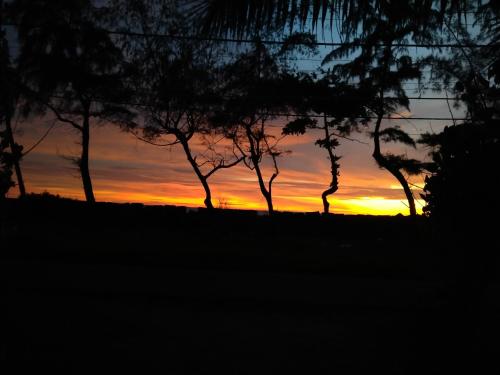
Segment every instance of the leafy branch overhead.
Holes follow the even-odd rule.
[[[380,139],[385,142],[400,142],[409,146],[416,148],[416,141],[398,126],[394,127],[390,127],[384,129],[379,132]],[[372,138],[374,136],[373,131],[371,134]]]
[[[385,153],[383,156],[391,166],[404,171],[410,175],[417,175],[421,174],[424,169],[426,169],[426,164],[418,160],[414,159],[410,159],[405,155],[397,155],[389,153]]]
[[[298,118],[294,120],[287,123],[282,130],[282,134],[287,135],[302,135],[306,133],[306,129],[312,129],[316,128],[317,124],[316,120],[309,117],[301,117],[303,118]]]
[[[422,17],[432,15],[437,27],[442,23],[445,15],[452,13],[462,15],[468,4],[468,0],[452,0],[418,1],[419,13],[413,13],[411,8],[406,4],[414,2],[381,0],[369,1],[349,0],[209,0],[188,0],[184,3],[190,19],[201,20],[200,32],[205,34],[218,35],[229,35],[240,37],[247,35],[253,35],[257,32],[273,30],[282,30],[288,27],[291,31],[295,25],[303,29],[309,23],[314,29],[320,26],[324,29],[334,30],[335,27],[342,27],[347,30],[356,30],[358,26],[366,22],[362,15],[372,12],[376,9],[384,9],[391,8],[400,17],[412,18],[421,22],[413,22],[423,28],[430,26],[422,22]]]

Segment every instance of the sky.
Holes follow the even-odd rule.
[[[103,124],[94,124],[91,131],[90,170],[97,201],[118,202],[137,202],[153,205],[177,205],[195,207],[203,207],[204,192],[180,147],[157,147],[143,142],[114,126]],[[371,156],[373,148],[372,142],[367,133],[373,127],[369,127],[362,133],[353,135],[358,141],[341,140],[336,153],[342,157],[340,164],[339,190],[329,198],[331,212],[341,214],[364,214],[385,215],[408,214],[407,202],[402,188],[394,177],[388,172],[379,168]],[[289,136],[280,143],[280,149],[288,152],[278,159],[280,173],[273,185],[273,199],[275,210],[284,211],[313,212],[322,211],[321,193],[328,188],[331,179],[329,162],[325,151],[314,145],[315,140],[321,135],[310,132],[303,136]],[[85,199],[79,173],[71,158],[78,156],[80,149],[78,142],[79,134],[66,124],[56,123],[48,137],[21,161],[28,192],[37,193],[47,192],[70,198]],[[255,172],[241,164],[236,167],[219,171],[209,179],[215,207],[237,209],[266,210],[267,206],[260,192]],[[445,101],[411,100],[410,111],[401,110],[400,114],[409,120],[385,120],[382,127],[399,125],[416,139],[423,132],[440,132],[450,121],[411,120],[412,117],[450,117],[450,111]],[[29,119],[16,125],[16,140],[27,149],[36,142],[55,121],[51,117]],[[421,160],[429,160],[428,150],[421,148],[414,150],[402,145],[385,144],[382,151],[402,154]],[[297,66],[299,70],[309,71],[319,66],[321,59],[329,50],[323,48],[315,57],[298,61]],[[423,177],[410,177],[418,212],[422,212],[424,201],[420,198],[421,188],[424,184]],[[270,123],[270,131],[279,136],[286,119],[280,118]],[[405,86],[409,96],[417,96],[415,82],[410,82]],[[192,140],[192,148],[197,152],[203,151],[201,138]],[[273,171],[269,161],[264,161],[264,173],[267,181]],[[443,94],[427,91],[422,96],[443,96]],[[452,109],[456,118],[463,115],[459,109]],[[17,188],[12,188],[8,195],[14,196],[18,195]],[[327,35],[318,39],[335,41],[333,37]]]
[[[204,191],[179,146],[157,147],[146,143],[112,125],[94,124],[91,131],[90,169],[97,201],[113,202],[136,202],[155,205],[177,205],[193,207],[203,207]],[[407,214],[408,210],[403,190],[396,180],[387,171],[379,169],[371,156],[373,146],[367,134],[352,134],[359,142],[342,140],[337,152],[341,155],[340,188],[330,199],[332,212],[342,214],[367,214],[384,215]],[[291,151],[278,159],[280,173],[273,185],[273,199],[276,209],[282,211],[315,212],[322,210],[321,193],[328,187],[330,180],[329,162],[325,150],[313,145],[319,134],[311,132],[303,136],[289,136],[280,143],[280,150]],[[84,199],[79,172],[69,159],[79,155],[78,133],[65,124],[57,123],[46,139],[22,160],[22,164],[28,192],[39,193],[46,192],[76,199]],[[214,206],[222,208],[265,210],[267,205],[260,193],[255,173],[241,164],[233,168],[219,171],[208,180],[212,188]],[[17,141],[27,149],[38,140],[55,121],[50,118],[33,118],[16,125]],[[428,131],[439,132],[448,121],[385,120],[384,126],[399,124],[412,135]],[[415,101],[412,112],[401,113],[406,117],[434,116],[439,117],[449,117],[448,108],[443,108],[442,102]],[[383,150],[395,153],[405,153],[410,157],[428,160],[427,149],[414,149],[386,143]],[[276,119],[269,129],[278,136],[286,119]],[[192,143],[194,151],[201,152],[204,146],[199,138]],[[267,160],[264,164],[265,178],[269,178],[272,172],[271,166]],[[423,186],[422,176],[409,179],[416,186]],[[419,199],[416,205],[420,212],[424,202]],[[413,187],[415,196],[419,198],[420,189]],[[9,194],[14,197],[18,192],[14,187]]]

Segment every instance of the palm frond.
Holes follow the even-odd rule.
[[[289,25],[290,31],[295,26],[299,25],[303,28],[306,24],[315,28],[328,26],[332,31],[334,26],[334,19],[340,18],[342,23],[341,28],[347,34],[354,31],[361,25],[365,28],[367,27],[365,15],[377,9],[395,8],[394,2],[386,0],[187,0],[184,5],[191,19],[200,24],[201,32],[213,35],[228,35],[239,37],[253,35],[271,30],[276,31]],[[439,14],[441,23],[446,15],[455,15],[460,19],[466,16],[467,12],[474,0],[413,0],[414,6],[431,11],[436,10]]]
[[[282,29],[288,25],[291,29],[297,21],[303,28],[307,23],[316,28],[319,24],[324,27],[327,19],[332,20],[341,2],[350,0],[243,0],[236,1],[231,0],[189,0],[186,7],[190,18],[201,20],[201,32],[213,35],[228,35],[239,37],[246,35],[253,35],[263,31]]]

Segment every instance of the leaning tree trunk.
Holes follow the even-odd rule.
[[[268,208],[269,215],[274,213],[274,211],[272,199],[272,195],[270,191],[268,191],[265,185],[259,163],[258,157],[253,158],[255,157],[252,156],[252,162],[254,166],[258,180],[260,190],[266,201]]]
[[[85,107],[82,130],[82,146],[81,157],[79,161],[79,167],[81,174],[84,192],[87,203],[94,204],[95,200],[89,168],[89,157],[90,135],[90,124],[89,107]]]
[[[335,181],[337,180],[336,175],[333,179],[329,189],[325,190],[322,194],[322,199],[323,203],[324,211],[325,214],[329,214],[330,202],[329,204],[327,196],[334,194],[338,189],[338,183]],[[333,170],[332,173],[333,175]]]
[[[327,197],[335,193],[338,189],[338,185],[339,165],[337,162],[338,158],[336,156],[333,152],[332,147],[329,142],[330,140],[330,134],[328,130],[328,125],[326,119],[326,115],[324,119],[325,139],[327,142],[326,146],[329,156],[331,166],[331,170],[332,180],[329,188],[322,193],[322,198],[324,210],[324,213],[327,214],[329,213],[330,204]]]
[[[405,194],[408,202],[408,206],[410,211],[410,216],[417,216],[416,210],[415,201],[411,190],[408,183],[403,175],[397,167],[393,166],[387,158],[385,158],[380,149],[380,128],[382,119],[382,115],[378,115],[377,121],[374,133],[374,148],[373,157],[379,166],[385,169],[391,173],[399,182],[403,188]]]
[[[205,192],[205,196],[204,203],[208,210],[213,210],[214,208],[212,201],[211,191],[209,186],[207,177],[202,173],[195,159],[192,155],[191,151],[189,147],[189,142],[185,135],[179,132],[175,134],[182,146],[186,156],[195,173],[202,185]]]
[[[6,130],[9,146],[11,150],[13,158],[13,162],[17,180],[20,196],[23,197],[26,195],[26,191],[23,177],[21,169],[20,162],[22,156],[20,148],[16,145],[11,124],[11,116],[9,112],[6,117]]]
[[[246,133],[250,146],[250,151],[252,163],[254,167],[258,180],[260,190],[266,201],[268,207],[268,211],[271,216],[274,212],[271,190],[266,188],[263,177],[260,167],[259,154],[258,156],[253,137],[250,127],[246,126]],[[270,188],[272,183],[273,178],[270,181]]]

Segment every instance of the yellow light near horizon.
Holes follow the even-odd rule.
[[[331,213],[359,215],[395,215],[399,214],[408,215],[409,211],[405,201],[398,199],[391,199],[378,196],[366,197],[351,197],[344,199],[330,198]],[[142,203],[148,205],[173,205],[191,207],[204,207],[203,196],[189,196],[187,191],[178,195],[164,195],[152,193],[144,193],[95,189],[95,193],[98,201],[122,203]],[[323,208],[322,199],[318,196],[288,196],[276,195],[273,200],[275,211],[306,212],[321,212]],[[258,196],[250,197],[235,195],[226,195],[224,199],[212,198],[214,207],[232,209],[267,211],[266,201]],[[81,189],[59,189],[58,193],[63,196],[78,199],[84,199]],[[421,207],[426,203],[421,200],[416,200],[418,214],[422,213]]]
[[[396,199],[389,199],[381,197],[362,197],[358,198],[343,200],[342,203],[350,208],[351,212],[354,214],[385,215],[395,215],[399,213],[406,215],[408,214],[409,208],[404,201]],[[417,204],[417,211],[420,215],[422,213],[421,206],[425,203],[421,200],[416,200]]]

